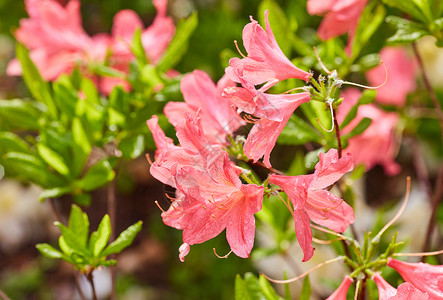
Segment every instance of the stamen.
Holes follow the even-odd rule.
[[[411,178],[409,175],[407,178],[406,191],[404,200],[399,210],[392,220],[386,224],[374,238],[373,240],[376,241],[378,241],[383,233],[395,222],[398,220],[398,219],[402,214],[405,208],[408,201],[409,196],[410,192]]]
[[[218,255],[215,248],[213,248],[213,251],[216,256],[221,259],[225,259],[232,253],[232,249],[230,252],[223,256]]]
[[[313,268],[302,274],[298,276],[291,279],[285,280],[276,280],[269,277],[263,273],[261,274],[270,281],[276,283],[281,283],[283,284],[295,282],[297,280],[302,278],[319,268],[325,265],[338,261],[343,260],[343,258],[344,257],[340,256],[333,259],[331,259],[322,263],[321,263]]]
[[[316,225],[311,223],[310,225],[311,227],[320,231],[334,235],[340,238],[341,239],[346,240],[350,240],[352,239],[344,235],[333,231]]]
[[[234,45],[235,43],[236,48],[240,55],[244,58],[246,58],[246,57],[241,51],[239,48],[237,41],[238,40],[234,40]]]
[[[391,256],[406,256],[410,257],[421,256],[431,256],[443,254],[443,250],[439,250],[439,251],[430,252],[412,253],[395,253]]]
[[[303,87],[299,87],[291,89],[281,94],[287,94],[293,91],[298,90],[302,90],[306,92],[306,88],[308,87],[305,86]]]
[[[166,198],[168,198],[173,204],[177,199],[170,196],[169,194],[165,193]]]
[[[360,286],[361,281],[359,279],[356,284],[355,292],[354,296],[354,300],[357,300],[358,298],[358,294]]]
[[[328,244],[332,244],[332,243],[337,241],[344,240],[343,238],[337,238],[330,240],[324,240],[318,239],[314,237],[313,236],[312,241],[318,244],[322,244],[324,245]]]
[[[334,71],[329,71],[323,63],[317,51],[317,49],[314,45],[313,49],[316,57],[321,67],[328,75],[332,73]]]
[[[383,66],[385,70],[385,79],[383,83],[377,86],[373,87],[359,84],[345,81],[342,81],[341,84],[346,84],[350,85],[364,88],[369,89],[376,89],[380,88],[385,85],[388,79],[388,72],[386,67],[383,61],[384,60],[380,60],[380,62]]]
[[[332,126],[330,130],[326,129],[320,122],[318,118],[316,118],[316,120],[320,127],[327,132],[332,132],[334,129],[334,117],[333,113],[332,102],[330,101],[326,101],[327,104],[329,104],[331,115]]]
[[[155,203],[158,207],[163,213],[165,213],[167,212],[163,209],[162,208],[159,204],[158,201],[155,201]]]
[[[146,154],[146,158],[147,158],[149,164],[152,165],[153,163],[151,159],[150,160],[150,155],[148,154]]]

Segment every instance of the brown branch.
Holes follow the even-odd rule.
[[[336,114],[336,109],[333,109],[333,117],[335,128],[335,132],[337,141],[338,149],[338,158],[340,159],[342,156],[342,146],[341,141],[340,130]]]
[[[7,293],[4,293],[1,289],[0,291],[0,298],[3,300],[12,300],[5,294]]]
[[[116,177],[108,184],[107,194],[107,198],[108,212],[110,219],[111,223],[111,227],[110,242],[112,242],[115,240],[116,224],[115,226],[116,220],[116,209],[117,203],[116,205],[115,185]],[[116,266],[110,266],[111,274],[111,283],[112,287],[111,289],[110,300],[116,300]],[[115,255],[111,255],[110,258],[115,260]]]
[[[432,210],[427,229],[426,237],[422,252],[426,252],[430,249],[430,244],[431,236],[435,226],[435,218],[438,207],[442,197],[443,173],[443,163],[440,167],[436,180],[434,193],[432,199],[431,206],[432,204]],[[430,98],[433,103],[440,125],[441,141],[443,147],[443,113],[439,102],[437,96],[432,88],[430,83],[429,78],[424,67],[423,62],[420,56],[416,43],[414,42],[412,45],[413,50],[421,71],[425,87],[429,94]]]

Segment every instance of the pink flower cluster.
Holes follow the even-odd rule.
[[[223,148],[227,146],[227,136],[233,136],[234,132],[246,123],[238,116],[238,111],[252,115],[249,119],[254,125],[244,144],[244,153],[255,162],[263,156],[265,165],[270,167],[270,154],[281,131],[296,108],[311,98],[307,92],[295,94],[269,94],[264,92],[279,81],[290,78],[309,79],[312,75],[295,67],[284,55],[278,46],[269,24],[267,11],[265,11],[266,31],[253,19],[243,29],[243,41],[249,57],[231,59],[225,75],[216,86],[206,73],[197,70],[183,77],[181,88],[185,103],[170,102],[165,107],[164,111],[171,124],[175,127],[180,146],[176,146],[161,130],[156,116],[149,120],[148,124],[157,146],[156,159],[150,169],[151,174],[160,181],[175,188],[176,195],[169,209],[161,214],[165,224],[183,231],[183,244],[179,249],[181,261],[190,252],[190,245],[201,243],[218,235],[225,229],[228,242],[233,252],[240,257],[248,257],[253,245],[255,230],[254,214],[261,210],[264,188],[254,184],[243,184],[239,178],[242,171],[231,161]],[[342,233],[354,219],[353,209],[326,189],[354,167],[350,155],[339,159],[337,150],[331,150],[325,154],[320,154],[320,161],[317,165],[314,174],[294,177],[273,175],[269,177],[270,183],[278,185],[288,194],[294,208],[295,230],[306,261],[312,257],[314,250],[311,244],[312,236],[310,220]],[[260,89],[254,86],[264,84]]]
[[[399,285],[397,289],[393,287],[387,282],[383,278],[380,273],[375,273],[372,278],[375,282],[377,286],[379,294],[379,300],[404,300],[408,299],[413,300],[432,300],[443,299],[443,266],[439,265],[432,265],[425,263],[410,263],[388,258],[388,266],[396,270],[401,275],[405,282]],[[326,300],[346,300],[346,297],[349,287],[353,280],[347,275],[339,288]]]
[[[363,11],[368,0],[308,0],[307,5],[308,13],[312,15],[324,15],[324,19],[322,21],[318,30],[318,35],[323,41],[343,34],[348,33],[348,44],[346,48],[347,55],[351,55],[353,41],[355,33],[361,14]]]
[[[394,128],[397,123],[399,118],[397,113],[393,112],[385,112],[372,103],[367,105],[361,105],[358,110],[357,115],[343,130],[343,134],[349,133],[364,117],[372,119],[371,125],[361,134],[351,138],[348,140],[349,144],[345,150],[344,148],[345,153],[352,153],[355,164],[365,164],[367,171],[377,164],[383,165],[386,174],[391,175],[397,175],[400,171],[400,167],[394,160],[397,145],[394,134]],[[340,123],[355,104],[356,105],[361,95],[360,91],[354,88],[349,88],[343,91],[341,95],[344,99],[338,110],[337,117]]]
[[[65,7],[53,0],[25,0],[26,9],[30,17],[20,21],[20,26],[15,33],[16,39],[30,50],[30,56],[45,80],[52,81],[57,79],[60,75],[69,73],[78,65],[86,75],[92,76],[91,70],[95,64],[103,64],[107,59],[111,68],[128,73],[129,63],[134,57],[130,50],[131,39],[137,27],[142,30],[142,44],[151,63],[156,63],[168,45],[175,31],[175,27],[171,18],[166,16],[167,0],[154,0],[154,5],[157,10],[157,14],[152,25],[145,29],[139,17],[132,10],[125,10],[118,12],[115,16],[111,35],[103,33],[95,35],[91,37],[83,30],[80,9],[80,2],[76,0],[70,0]],[[96,80],[101,91],[108,95],[114,86],[122,85],[129,90],[129,85],[125,80],[105,77],[100,80]],[[21,75],[21,67],[17,59],[13,59],[8,65],[7,74],[11,76]]]

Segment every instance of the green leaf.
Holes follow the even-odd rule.
[[[243,280],[239,274],[236,275],[235,284],[235,300],[251,300],[251,298],[248,292],[245,281]]]
[[[45,104],[48,110],[50,116],[54,119],[58,119],[58,113],[54,102],[51,95],[49,84],[45,81],[44,81],[35,65],[30,58],[28,50],[21,44],[17,43],[16,46],[16,56],[20,63],[22,70],[22,75],[25,82],[32,95],[40,102]]]
[[[425,26],[421,24],[405,19],[395,16],[389,16],[388,16],[385,21],[395,26],[397,29],[396,33],[388,39],[388,42],[393,43],[411,43],[428,34],[428,32]]]
[[[284,298],[282,298],[276,293],[274,289],[266,278],[262,275],[260,275],[259,278],[259,285],[263,294],[265,298],[265,299],[274,300],[281,300]]]
[[[63,159],[60,155],[41,143],[40,142],[37,146],[37,150],[42,159],[49,165],[55,169],[56,171],[65,176],[68,176],[70,171]]]
[[[319,153],[322,152],[324,153],[326,151],[322,148],[319,148],[319,149],[312,151],[308,152],[305,156],[305,167],[308,169],[313,169],[318,162],[319,160]]]
[[[132,40],[131,46],[131,50],[132,52],[136,58],[138,63],[143,66],[149,63],[146,54],[145,50],[142,43],[141,32],[141,28],[137,28],[134,33]]]
[[[343,139],[348,139],[354,136],[358,135],[362,133],[369,127],[372,122],[373,121],[369,118],[363,118],[348,134],[344,135],[343,134]]]
[[[39,200],[42,201],[48,198],[56,198],[61,196],[72,192],[72,189],[69,187],[55,187],[57,188],[45,189],[39,196]]]
[[[19,99],[14,99],[10,100],[0,100],[0,124],[4,124],[8,126],[12,129],[37,130],[40,126],[38,120],[44,115],[44,111],[41,106],[36,103]]]
[[[49,258],[55,259],[59,259],[63,257],[63,255],[61,252],[50,245],[46,243],[41,243],[36,245],[37,250],[43,255]]]
[[[142,81],[152,87],[154,87],[163,84],[163,82],[158,73],[158,70],[152,65],[145,65],[141,70],[140,76]]]
[[[78,99],[78,92],[74,88],[71,83],[69,79],[66,75],[62,75],[53,85],[54,94],[54,98],[60,111],[64,114],[69,118],[74,117],[76,103]]]
[[[86,249],[84,245],[83,238],[80,236],[70,228],[66,227],[66,226],[59,222],[54,222],[55,225],[58,226],[61,231],[63,238],[63,242],[67,243],[66,244],[66,248],[71,249],[73,249],[71,250],[80,254],[87,255],[88,251],[88,249]],[[65,252],[66,252],[62,247],[61,245],[60,245],[61,249]],[[60,239],[59,238],[59,242],[60,244]]]
[[[107,256],[111,254],[118,253],[130,245],[137,234],[141,229],[142,227],[142,221],[138,221],[138,222],[132,225],[119,235],[117,239],[105,248],[106,249],[102,252],[101,256]]]
[[[16,173],[18,173],[19,177],[29,180],[29,181],[46,188],[66,185],[66,181],[62,178],[54,174],[49,171],[44,163],[36,157],[32,155],[23,153],[11,152],[4,155],[4,159],[7,161],[8,165],[13,168]]]
[[[193,13],[189,18],[185,20],[181,20],[178,24],[176,29],[176,33],[173,38],[167,49],[161,58],[157,65],[157,69],[161,72],[165,72],[169,70],[175,66],[179,61],[186,51],[188,46],[188,42],[190,37],[196,28],[198,23],[197,13]]]
[[[92,199],[91,195],[83,193],[78,193],[80,194],[74,194],[73,197],[73,202],[78,205],[85,206],[89,206],[91,203]]]
[[[98,162],[88,169],[85,175],[81,179],[76,181],[74,185],[82,190],[86,191],[90,191],[94,190],[103,185],[114,179],[115,173],[112,168],[109,162],[105,159]]]
[[[138,135],[134,136],[130,136],[125,138],[121,140],[118,146],[118,148],[122,153],[123,158],[132,159],[139,157],[144,151],[145,149],[145,139],[144,135]]]
[[[108,77],[114,77],[119,78],[126,79],[127,75],[124,73],[116,69],[109,67],[108,67],[104,65],[98,64],[93,66],[93,72],[98,75]]]
[[[106,246],[109,240],[111,233],[111,224],[109,216],[106,214],[102,219],[97,230],[98,231],[93,232],[90,239],[89,247],[90,249],[93,253],[95,257],[99,257],[101,252]]]
[[[384,4],[388,5],[388,6],[396,8],[405,13],[406,13],[411,16],[418,20],[420,20],[424,22],[426,22],[426,18],[423,14],[419,7],[413,2],[415,1],[407,0],[382,0]]]
[[[89,102],[90,103],[96,104],[100,104],[100,97],[98,92],[96,86],[93,81],[87,78],[82,78],[81,85],[81,91],[83,92],[85,96],[85,100]]]
[[[74,118],[72,121],[72,131],[74,143],[73,148],[72,146],[73,152],[73,158],[72,172],[76,177],[81,172],[91,151],[92,147],[81,121],[79,118]]]
[[[68,226],[70,231],[71,231],[78,236],[77,237],[80,242],[80,245],[83,249],[86,245],[89,233],[89,220],[87,214],[82,211],[80,207],[76,205],[72,205],[71,208],[69,219],[69,224]]]
[[[0,132],[0,143],[1,147],[0,154],[4,153],[13,152],[19,152],[28,154],[32,153],[29,146],[22,138],[15,134],[11,132]]]
[[[292,115],[277,140],[278,144],[287,145],[300,145],[304,144],[308,142],[319,142],[321,137],[319,135],[317,131],[303,120],[297,116]]]
[[[300,296],[300,300],[309,300],[311,296],[312,291],[311,290],[311,286],[310,282],[309,275],[308,275],[304,277],[302,288]]]

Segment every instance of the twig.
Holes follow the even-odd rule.
[[[107,198],[108,212],[110,219],[111,223],[111,227],[110,242],[112,242],[115,240],[116,224],[115,226],[116,220],[116,201],[115,188],[115,184],[116,176],[109,184],[107,190]],[[116,300],[116,269],[115,265],[110,267],[111,273],[111,287],[110,300]],[[115,255],[110,255],[110,259],[115,259]]]
[[[55,199],[53,198],[47,198],[47,199],[49,203],[53,214],[57,222],[63,223],[60,214],[59,214],[56,206]]]
[[[0,298],[3,300],[11,300],[1,289],[0,292]]]
[[[443,171],[443,163],[440,167],[437,177],[435,187],[431,205],[432,205],[432,210],[427,229],[426,237],[422,252],[428,252],[430,245],[430,241],[433,230],[435,226],[435,218],[438,207],[442,197]],[[426,88],[433,103],[440,125],[441,141],[443,146],[443,113],[439,102],[437,96],[433,90],[426,72],[419,52],[416,43],[412,43],[412,47],[422,73],[423,81]]]
[[[285,173],[272,167],[267,167],[264,163],[260,161],[254,162],[251,160],[249,162],[255,165],[259,166],[268,170],[273,173],[280,175],[286,175]]]
[[[340,132],[339,126],[336,114],[336,109],[334,109],[332,110],[333,114],[333,118],[335,126],[335,130],[338,147],[338,158],[340,159],[342,156],[342,148]]]
[[[81,274],[79,272],[75,272],[75,281],[77,289],[79,293],[81,299],[83,300],[87,300],[86,296],[84,294],[82,288],[81,290],[80,279]]]
[[[92,294],[93,300],[98,300],[97,297],[95,287],[93,280],[93,278],[92,271],[87,274],[85,274],[86,277],[90,283],[92,290]]]

